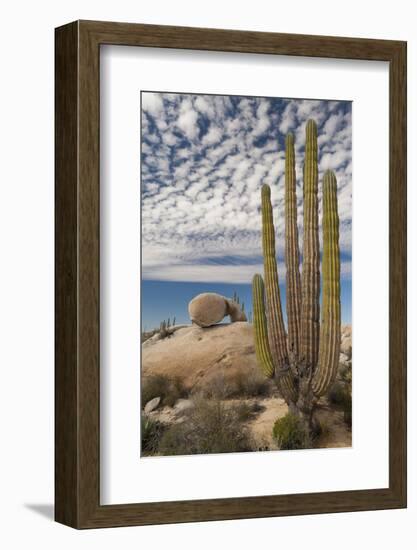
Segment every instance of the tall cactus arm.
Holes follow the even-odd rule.
[[[264,272],[267,308],[268,335],[271,352],[275,368],[280,369],[288,366],[288,359],[286,335],[282,312],[277,267],[275,245],[275,233],[270,195],[270,187],[266,184],[262,186],[261,196],[262,206],[262,240],[264,264]]]
[[[287,403],[296,402],[298,396],[297,389],[293,380],[291,370],[288,368],[284,370],[276,370],[274,366],[270,349],[267,328],[267,322],[265,310],[265,296],[263,279],[258,273],[253,277],[252,286],[253,318],[255,350],[258,363],[263,373],[269,378],[273,378],[275,373],[278,386]]]
[[[265,310],[264,285],[261,275],[257,274],[253,277],[252,285],[253,319],[255,346],[255,350],[258,363],[262,371],[268,378],[272,378],[275,371],[270,350],[268,338],[266,317]]]
[[[328,171],[324,174],[323,185],[323,250],[322,269],[323,281],[322,316],[320,339],[319,360],[318,367],[315,373],[312,387],[317,398],[326,393],[334,381],[336,376],[339,362],[341,331],[340,275],[339,226],[339,222],[337,202],[337,182],[334,172]]]
[[[319,343],[320,317],[320,271],[318,220],[318,194],[317,127],[315,122],[309,119],[306,126],[306,135],[303,194],[304,198],[304,217],[302,283],[301,332],[300,361],[312,374],[317,364]]]
[[[285,248],[286,274],[286,305],[288,325],[288,349],[290,356],[293,361],[298,362],[299,355],[300,333],[301,295],[301,284],[299,266],[300,259],[299,252],[297,218],[296,177],[295,168],[294,139],[292,134],[288,134],[286,138],[285,179]]]

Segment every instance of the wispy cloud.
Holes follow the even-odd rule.
[[[350,278],[351,236],[351,104],[346,102],[174,94],[142,93],[142,275],[144,279],[248,283],[255,272],[262,272],[262,265],[256,261],[261,252],[260,187],[265,183],[271,184],[277,239],[277,251],[282,278],[284,235],[284,135],[291,130],[295,135],[298,212],[301,250],[302,244],[302,173],[305,125],[308,118],[315,118],[319,128],[319,181],[328,167],[335,171],[338,182],[339,211],[341,222],[340,244],[343,255],[342,276]]]

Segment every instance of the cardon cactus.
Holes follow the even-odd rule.
[[[283,322],[275,246],[275,233],[269,185],[264,185],[261,192],[262,218],[262,243],[264,263],[264,282],[261,275],[255,275],[252,282],[253,304],[253,318],[256,354],[259,365],[266,376],[276,378],[279,387],[292,412],[299,415],[311,425],[313,421],[313,410],[318,398],[329,389],[335,378],[339,362],[341,324],[339,226],[336,176],[328,170],[323,177],[323,196],[322,315],[320,324],[320,255],[319,238],[317,125],[312,119],[306,124],[306,137],[303,188],[304,211],[303,216],[303,230],[302,273],[300,277],[300,259],[298,239],[296,185],[294,142],[291,133],[286,139],[285,180],[285,242],[287,333]]]

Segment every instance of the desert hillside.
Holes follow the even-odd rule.
[[[199,406],[212,406],[200,403],[202,399],[215,402],[234,419],[237,415],[250,440],[251,450],[278,448],[271,435],[274,422],[288,413],[288,407],[276,388],[274,381],[266,379],[259,370],[256,359],[252,324],[245,322],[236,322],[201,328],[194,324],[175,327],[167,334],[156,333],[142,344],[142,406],[145,410],[146,417],[164,427],[182,425]],[[351,382],[351,357],[352,353],[351,326],[346,324],[342,328],[340,361],[338,378],[332,391],[321,399],[318,407],[317,416],[324,428],[320,438],[316,442],[315,447],[345,447],[351,445],[351,434],[349,423],[345,422],[345,412],[338,401],[341,393]]]

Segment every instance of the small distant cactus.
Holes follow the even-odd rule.
[[[240,305],[240,298],[237,292],[238,291],[234,291],[232,300],[239,305]],[[242,304],[241,309],[244,310],[243,303],[242,301]]]
[[[339,221],[337,203],[337,186],[335,174],[328,170],[323,177],[323,244],[322,267],[323,291],[321,324],[320,319],[320,263],[318,209],[318,171],[317,126],[313,120],[308,120],[306,127],[306,138],[304,172],[304,229],[302,275],[299,267],[300,259],[298,241],[295,161],[293,135],[289,134],[286,139],[285,180],[285,243],[287,332],[283,320],[276,258],[275,233],[269,185],[262,186],[262,239],[265,284],[261,275],[255,275],[252,282],[253,302],[253,319],[257,360],[261,369],[267,377],[275,377],[279,388],[291,411],[304,421],[312,429],[314,421],[313,414],[318,398],[328,391],[336,376],[339,361],[341,317],[340,290]]]
[[[160,328],[159,335],[160,333],[160,338],[164,338],[168,336],[169,333],[168,328],[169,328],[166,321],[164,319],[160,324]]]

